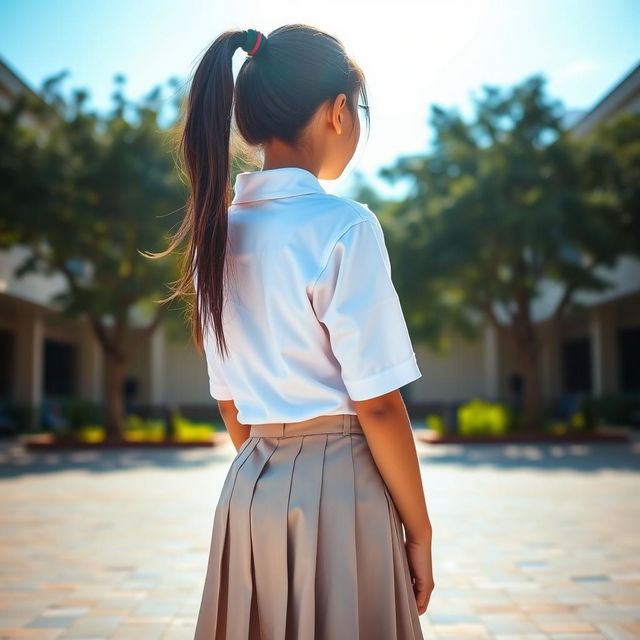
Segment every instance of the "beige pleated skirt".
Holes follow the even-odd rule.
[[[404,544],[403,525],[389,492],[375,464],[357,416],[351,414],[322,415],[305,421],[252,425],[248,436],[230,465],[215,511],[208,563],[194,640],[423,640]]]

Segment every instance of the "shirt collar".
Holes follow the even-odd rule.
[[[282,167],[273,169],[237,173],[235,178],[234,191],[234,196],[231,204],[247,203],[262,200],[285,198],[312,193],[327,193],[315,175],[308,170],[298,167]]]

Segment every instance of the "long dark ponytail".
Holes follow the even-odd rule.
[[[191,296],[194,277],[197,283],[195,304],[189,304],[193,341],[202,351],[204,327],[212,321],[219,352],[228,355],[222,324],[223,307],[226,291],[225,269],[228,237],[227,210],[231,200],[230,159],[232,109],[240,137],[238,149],[245,143],[255,147],[275,137],[291,145],[298,144],[304,128],[320,105],[343,92],[348,96],[348,107],[356,120],[358,104],[351,101],[352,96],[361,95],[369,127],[369,113],[364,74],[360,68],[346,53],[343,45],[337,38],[308,25],[292,23],[270,32],[255,56],[248,56],[239,70],[235,86],[232,71],[232,58],[238,47],[247,47],[247,30],[232,30],[224,32],[207,48],[194,73],[181,124],[178,149],[190,187],[185,217],[166,251],[153,256],[161,257],[171,252],[187,237],[188,245],[180,276],[166,302],[177,296]]]

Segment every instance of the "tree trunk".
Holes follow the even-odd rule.
[[[512,333],[517,364],[523,381],[523,411],[521,428],[526,431],[541,431],[543,419],[541,388],[539,372],[539,346],[533,325],[527,320],[514,326]]]
[[[127,365],[131,356],[130,352],[126,356],[127,336],[126,313],[123,313],[116,321],[112,328],[107,328],[98,316],[90,315],[89,319],[96,338],[101,346],[104,357],[105,366],[104,395],[104,415],[105,439],[109,441],[122,441],[124,437],[124,408],[123,386]]]
[[[124,440],[124,411],[123,384],[126,366],[111,354],[105,353],[105,414],[104,418],[105,426],[105,439],[115,441]]]
[[[541,431],[543,419],[537,349],[535,349],[530,353],[526,354],[521,361],[521,369],[524,386],[523,405],[522,428],[526,431]]]

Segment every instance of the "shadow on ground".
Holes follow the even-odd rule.
[[[477,444],[453,445],[417,443],[418,453],[421,464],[427,466],[462,465],[466,467],[490,467],[502,470],[514,470],[521,469],[546,471],[555,470],[568,470],[591,473],[605,470],[626,471],[638,471],[640,467],[640,434],[636,431],[628,444],[610,443],[559,443]],[[13,478],[31,474],[46,474],[80,470],[92,473],[107,473],[126,469],[157,468],[200,468],[218,464],[229,464],[236,452],[231,443],[211,448],[152,450],[144,449],[106,450],[56,451],[47,452],[26,450],[16,438],[0,440],[0,478]]]

